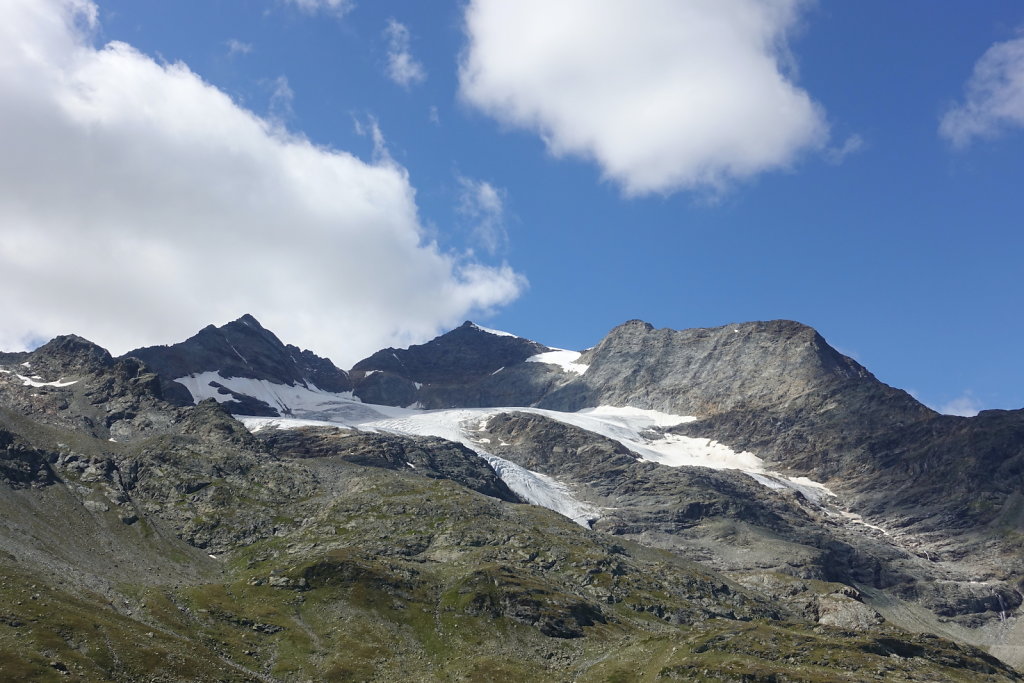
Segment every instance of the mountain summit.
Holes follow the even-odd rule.
[[[169,396],[180,398],[184,395],[172,382],[180,387],[192,378],[203,377],[207,386],[212,383],[218,385],[222,395],[230,395],[233,399],[229,408],[241,414],[278,414],[278,408],[260,396],[230,391],[223,382],[234,378],[251,379],[283,386],[337,393],[350,391],[353,387],[347,373],[337,367],[328,359],[320,357],[310,351],[282,343],[273,333],[266,329],[250,314],[245,315],[220,327],[209,325],[187,340],[173,345],[145,347],[128,352],[125,356],[139,358],[162,377]],[[189,403],[197,394],[186,395]]]

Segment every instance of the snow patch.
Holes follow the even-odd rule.
[[[840,511],[840,515],[844,518],[856,524],[878,531],[887,536],[891,536],[890,532],[879,526],[871,524],[863,520],[862,516],[858,514],[845,511]]]
[[[743,470],[746,474],[768,488],[776,490],[795,490],[812,502],[821,503],[830,498],[834,497],[834,493],[824,485],[804,477],[789,477],[762,469],[762,472]]]
[[[312,384],[291,386],[258,379],[235,377],[226,379],[216,370],[178,378],[174,380],[187,388],[196,403],[211,397],[221,404],[235,400],[231,394],[221,392],[218,387],[212,386],[214,382],[235,393],[249,396],[264,402],[282,414],[314,419],[329,419],[336,414],[344,417],[353,412],[367,411],[351,392],[335,393],[321,390]],[[380,415],[378,411],[370,410],[368,417]]]
[[[78,380],[63,381],[63,377],[59,380],[50,382],[41,381],[38,375],[31,378],[18,374],[14,375],[21,380],[23,386],[40,387],[48,386],[57,387],[65,387],[75,384]]]
[[[581,364],[576,362],[582,354],[576,351],[558,349],[535,355],[527,358],[525,362],[532,362],[549,364],[559,366],[566,372],[571,372],[582,375],[589,369],[589,365]]]
[[[644,409],[632,407],[620,407],[603,405],[593,408],[580,409],[576,414],[596,417],[609,422],[616,422],[639,432],[654,427],[670,427],[697,420],[695,416],[682,416],[649,409]]]
[[[247,366],[250,365],[248,361],[225,337],[226,342],[231,349]]]
[[[493,335],[506,337],[519,338],[518,335],[503,331],[488,328],[478,325],[474,323],[470,323],[472,327],[480,331]]]

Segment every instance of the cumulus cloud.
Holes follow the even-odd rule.
[[[470,0],[465,11],[466,48],[459,68],[460,91],[464,100],[506,124],[538,132],[553,155],[591,159],[630,196],[699,188],[719,189],[730,182],[791,165],[802,151],[820,149],[828,141],[827,125],[821,109],[786,73],[790,58],[785,41],[806,2],[800,0],[644,0],[639,4],[622,0],[516,0]]]
[[[966,93],[964,101],[950,109],[941,120],[939,134],[957,147],[965,147],[977,138],[991,138],[1012,128],[1024,126],[1024,36],[1013,40],[995,44],[987,50],[975,65],[972,75],[965,86]]]
[[[121,353],[137,346],[181,340],[207,323],[222,323],[249,311],[288,341],[313,349],[345,365],[380,347],[418,342],[461,320],[513,300],[523,286],[523,278],[506,265],[494,267],[447,254],[425,239],[408,173],[388,157],[366,162],[344,151],[322,148],[244,109],[180,63],[158,63],[121,41],[94,48],[88,32],[97,10],[89,0],[16,0],[6,2],[0,33],[0,257],[0,348],[10,350],[59,333],[78,333]]]
[[[457,211],[472,223],[472,239],[488,253],[493,255],[506,245],[508,240],[505,224],[505,191],[497,188],[485,181],[460,176],[457,178],[460,189]]]
[[[285,0],[295,6],[307,13],[328,12],[340,16],[346,14],[354,8],[355,4],[353,0]]]
[[[388,22],[384,32],[385,37],[388,43],[388,65],[387,72],[390,79],[403,87],[408,88],[425,80],[426,72],[422,64],[415,59],[411,53],[411,38],[408,28],[391,17]]]

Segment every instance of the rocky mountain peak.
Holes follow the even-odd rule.
[[[798,396],[837,379],[874,379],[866,369],[835,350],[811,327],[789,320],[760,321],[686,330],[656,329],[644,321],[633,320],[616,327],[595,347],[584,354],[580,361],[591,366],[584,377],[591,392],[620,405],[638,405],[696,415],[706,415],[729,410],[742,405],[755,407]]]
[[[618,333],[625,333],[632,330],[636,330],[651,331],[655,329],[651,323],[638,319],[631,319],[615,327],[609,334],[609,336]]]
[[[291,386],[312,384],[321,389],[334,392],[348,391],[352,388],[346,373],[335,366],[330,360],[281,342],[276,335],[266,329],[250,313],[219,327],[209,325],[192,337],[178,344],[137,349],[125,354],[142,360],[168,381],[205,372],[217,372],[224,378],[240,377],[267,381]]]
[[[505,333],[487,330],[467,320],[460,326],[424,344],[410,346],[406,349],[386,348],[359,362],[353,367],[353,371],[384,371],[421,384],[464,382],[486,376],[502,368],[523,362],[529,357],[551,350],[542,344]]]
[[[242,324],[260,329],[264,329],[257,319],[249,313],[246,313],[228,325]]]
[[[82,337],[75,335],[63,335],[57,337],[30,353],[32,373],[52,380],[58,377],[87,374],[92,374],[114,365],[114,360],[105,349]]]

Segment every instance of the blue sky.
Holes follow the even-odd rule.
[[[586,348],[627,318],[678,329],[784,317],[807,323],[886,382],[951,411],[1023,407],[1024,200],[1024,9],[1019,2],[941,3],[919,0],[814,3],[791,0],[538,2],[345,2],[321,0],[220,0],[165,2],[130,0],[1,0],[9,29],[25,45],[37,40],[49,70],[17,53],[14,68],[52,85],[33,89],[6,79],[4,176],[11,179],[5,224],[24,226],[0,257],[8,272],[51,284],[13,307],[6,348],[61,332],[79,332],[120,352],[139,344],[177,341],[205,324],[252,312],[280,336],[348,364],[377,347],[421,341],[467,317],[557,347]],[[38,264],[59,243],[71,245],[46,268]],[[247,110],[263,122],[239,137]],[[79,172],[54,171],[79,159]]]

